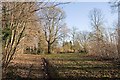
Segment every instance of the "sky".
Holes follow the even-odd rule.
[[[113,29],[113,22],[117,22],[117,11],[113,13],[112,14],[112,10],[109,3],[105,2],[71,2],[71,3],[64,5],[62,5],[62,7],[66,14],[65,22],[66,22],[68,27],[70,28],[75,27],[81,31],[91,31],[92,27],[91,29],[89,15],[90,10],[93,10],[91,9],[96,8],[101,9],[104,17],[104,20],[105,28],[110,28],[112,27]]]

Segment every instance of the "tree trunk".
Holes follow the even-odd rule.
[[[118,52],[118,56],[120,60],[120,1],[118,4],[118,47],[117,45]]]
[[[120,34],[119,32],[118,40],[118,44],[117,48],[118,50],[118,56],[120,60]]]
[[[48,54],[51,54],[51,45],[49,41],[48,42]]]

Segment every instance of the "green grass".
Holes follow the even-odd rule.
[[[100,61],[93,58],[87,57],[86,58],[85,54],[69,53],[65,53],[67,54],[46,54],[48,55],[42,54],[41,56],[45,57],[47,60],[48,58],[48,60],[51,65],[50,71],[53,76],[65,78],[72,77],[72,78],[83,77],[88,77],[103,78],[105,77],[110,78],[120,78],[120,67],[119,69],[118,65],[115,64],[110,61]]]

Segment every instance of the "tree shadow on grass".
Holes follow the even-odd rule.
[[[88,77],[78,77],[76,78],[71,77],[67,78],[55,78],[51,80],[120,80],[120,78],[100,78]]]
[[[1,79],[4,80],[44,80],[44,78],[42,77],[35,76],[33,72],[39,71],[39,68],[35,68],[33,64],[32,64],[28,67],[24,67],[19,65],[15,66],[14,64],[14,66],[10,66],[9,69],[8,73],[7,73],[5,78]],[[18,70],[19,70],[19,71],[18,72]]]
[[[55,66],[53,65],[55,64],[50,63],[48,59],[47,61],[49,64],[49,71],[52,77],[50,80],[120,80],[120,78],[114,77],[113,78],[107,77],[99,77],[101,78],[97,77],[91,77],[79,75],[80,76],[68,76],[62,77],[59,73],[59,71],[63,70],[61,71],[70,70],[89,70],[87,71],[92,70],[94,70],[92,71],[99,69],[100,70],[104,70],[102,71],[107,70],[108,70],[109,73],[109,70],[113,69],[117,69],[118,71],[120,68],[120,67],[116,66],[117,65],[111,66],[98,66],[88,67],[90,66],[86,67],[81,67],[77,68],[79,67],[74,67],[64,66],[64,64],[62,65],[57,66],[59,67]],[[117,74],[119,74],[118,72]]]

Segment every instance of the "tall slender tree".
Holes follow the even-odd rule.
[[[118,50],[119,60],[120,58],[120,0],[118,3],[118,47],[117,45]]]

